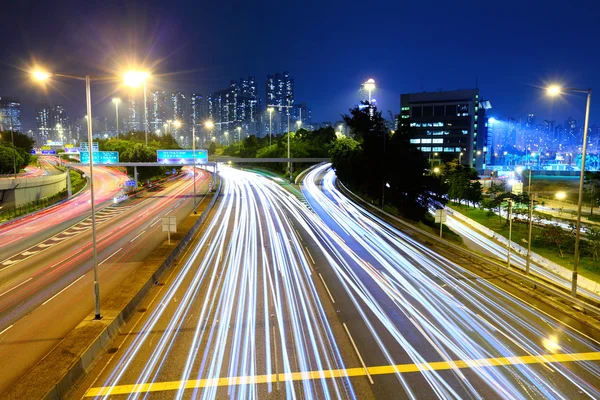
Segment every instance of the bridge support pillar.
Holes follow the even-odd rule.
[[[70,176],[71,168],[69,167],[67,167],[67,172],[66,176],[67,184],[67,191],[68,197],[69,199],[72,195],[72,191],[71,174]]]

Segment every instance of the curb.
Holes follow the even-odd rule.
[[[35,394],[39,398],[53,400],[67,398],[70,393],[84,378],[94,365],[99,356],[109,349],[113,339],[119,332],[121,328],[135,312],[139,304],[165,271],[172,267],[176,258],[182,254],[212,209],[221,192],[221,184],[219,184],[210,202],[195,223],[162,263],[151,275],[128,301],[126,305],[112,319],[107,318],[98,322],[104,325],[98,333],[97,328],[88,323],[94,317],[88,317],[70,334],[47,355],[31,370],[9,390],[5,394],[6,398],[22,398],[23,393],[14,393],[15,389],[21,385],[28,389],[37,384],[36,376],[44,370],[43,362],[56,351],[60,351],[59,347],[76,331],[84,339],[92,340],[84,351],[62,375],[59,379],[51,383],[52,387],[38,388]],[[112,293],[117,296],[122,293]]]

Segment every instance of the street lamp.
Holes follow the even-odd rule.
[[[508,246],[507,263],[507,267],[510,268],[511,264],[511,252],[512,232],[512,213],[513,201],[512,199],[508,199],[509,209],[508,208],[509,228]]]
[[[574,261],[572,277],[572,296],[576,297],[577,291],[577,282],[579,258],[580,258],[579,247],[581,228],[581,219],[583,196],[583,190],[585,170],[585,163],[587,151],[587,144],[589,121],[592,88],[587,89],[563,88],[557,85],[553,85],[547,88],[547,92],[549,96],[555,96],[560,95],[563,91],[567,91],[579,93],[587,93],[586,109],[584,127],[581,166],[578,195],[578,208],[576,224],[576,234],[574,252]]]
[[[93,143],[92,126],[91,101],[91,92],[90,87],[91,79],[89,75],[83,76],[85,77],[61,74],[51,74],[45,71],[40,70],[32,71],[32,75],[35,80],[42,82],[47,80],[53,76],[86,81],[86,102],[87,114],[86,116],[88,132],[88,148],[89,156],[90,178],[91,211],[92,223],[92,245],[94,280],[95,320],[101,319],[100,308],[100,299],[98,273],[98,266],[96,242],[95,198],[94,191],[93,159],[92,144]]]
[[[459,157],[459,164],[463,165],[462,164],[462,157],[464,153],[462,152],[460,152]]]
[[[214,127],[214,124],[212,120],[207,120],[204,125],[209,131],[212,136],[212,131]],[[206,143],[206,139],[204,139],[204,143]]]
[[[297,121],[296,122],[298,131],[301,127],[302,123],[302,122],[303,121],[299,120]]]
[[[561,191],[562,192],[558,192],[555,194],[555,198],[558,200],[562,200],[561,201],[565,199],[566,197],[566,193]]]
[[[225,130],[224,135],[226,139],[227,144],[229,147],[229,141],[228,136],[229,132],[227,131],[226,131]]]
[[[143,84],[144,106],[144,123],[145,141],[146,147],[148,144],[148,130],[147,99],[146,82],[150,75],[148,72],[140,71],[129,71],[124,74],[123,79],[126,85],[131,87],[136,88]]]
[[[112,101],[115,105],[116,117],[116,122],[117,140],[119,137],[119,123],[118,110],[118,106],[121,100],[118,98],[113,98]]]
[[[371,103],[372,91],[376,88],[374,79],[370,78],[363,84],[364,88],[368,91],[369,106]]]
[[[268,107],[267,110],[269,114],[269,145],[271,145],[272,133],[272,114],[274,110],[274,108],[272,107]]]

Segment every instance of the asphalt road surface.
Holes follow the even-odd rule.
[[[94,309],[91,234],[91,217],[64,228],[55,235],[37,242],[32,246],[0,262],[0,359],[11,361],[0,363],[0,394],[6,390],[83,320]],[[102,299],[139,266],[152,251],[166,240],[166,234],[162,232],[161,217],[165,215],[176,215],[178,223],[191,213],[193,207],[192,188],[193,183],[191,170],[187,168],[182,176],[132,199],[102,209],[96,214],[100,291]],[[206,193],[206,184],[211,178],[207,172],[198,170],[197,176],[198,194]],[[14,233],[19,237],[21,228],[15,228]],[[52,214],[59,219],[60,214]]]

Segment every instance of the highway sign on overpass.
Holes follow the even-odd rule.
[[[113,164],[119,162],[119,155],[117,151],[93,151],[93,162],[100,164]],[[81,163],[85,164],[89,164],[89,151],[82,151],[80,154],[80,159]]]
[[[195,158],[193,150],[157,150],[157,162],[163,164],[174,164],[178,163],[185,164],[194,164],[194,159],[196,164],[206,164],[208,161],[208,155],[207,150],[201,149],[195,151]]]

